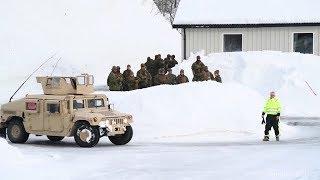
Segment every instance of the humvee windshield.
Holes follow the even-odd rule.
[[[83,109],[84,107],[84,100],[73,100],[73,109]]]
[[[87,100],[88,102],[88,108],[94,108],[105,107],[104,100],[102,99],[89,99]]]

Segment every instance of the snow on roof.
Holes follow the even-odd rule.
[[[238,24],[281,24],[314,23],[320,23],[320,13],[319,9],[320,5],[320,0],[303,0],[305,1],[297,0],[195,0],[181,0],[175,19],[174,25],[215,25]]]

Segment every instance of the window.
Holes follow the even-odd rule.
[[[74,100],[73,103],[73,109],[80,109],[84,108],[84,100]]]
[[[52,78],[48,78],[47,81],[47,85],[49,85],[53,87],[59,87],[60,85],[60,78],[58,77],[54,77]]]
[[[242,34],[226,34],[223,36],[223,40],[224,46],[223,48],[224,52],[231,52],[242,51]]]
[[[293,48],[294,52],[297,52],[305,54],[313,54],[313,33],[294,33],[294,43]]]
[[[37,103],[35,102],[26,102],[26,110],[35,111],[37,110]]]
[[[85,85],[86,81],[85,80],[85,76],[78,76],[77,78],[78,84],[83,85]]]
[[[89,80],[88,84],[90,85],[93,85],[94,83],[94,78],[91,74],[89,77],[88,75],[88,82]]]
[[[60,104],[56,103],[48,103],[47,106],[47,112],[52,113],[60,113]]]
[[[89,99],[88,102],[88,108],[94,108],[105,107],[104,102],[104,100],[102,99]]]

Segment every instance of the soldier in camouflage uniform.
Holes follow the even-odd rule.
[[[148,56],[147,60],[146,64],[145,62],[146,68],[153,78],[157,73],[155,70],[155,69],[154,65],[155,67],[154,60],[149,57]]]
[[[166,57],[164,61],[166,70],[170,69],[171,68],[176,67],[174,66],[178,64],[178,63],[175,59],[175,55],[167,55],[167,59]]]
[[[180,73],[177,77],[177,84],[180,84],[189,82],[189,81],[188,77],[184,75],[184,70],[182,70],[184,69],[180,70]]]
[[[202,63],[201,58],[202,57],[198,56],[197,57],[196,63],[195,61],[192,65],[192,69],[193,73],[194,76],[192,81],[204,81],[205,79],[203,73],[204,73],[205,65]]]
[[[152,83],[152,78],[150,74],[147,70],[145,64],[141,64],[141,68],[137,73],[137,77],[139,80],[139,87],[140,89],[150,87]]]
[[[172,73],[172,69],[168,69],[168,74],[166,75],[167,83],[168,84],[173,85],[177,84],[176,79],[177,81],[177,76],[173,74]]]
[[[123,91],[129,91],[134,90],[134,83],[135,79],[133,71],[131,70],[131,66],[129,65],[127,65],[127,69],[123,72]]]
[[[167,75],[166,77],[164,68],[160,68],[162,69],[159,69],[159,73],[155,76],[154,81],[154,86],[165,84],[167,84]]]
[[[204,77],[202,78],[206,80],[206,81],[211,80],[215,80],[214,75],[209,71],[207,66],[206,65],[203,73]]]
[[[157,73],[156,76],[161,68],[165,68],[164,60],[162,59],[160,54],[156,55],[156,57],[154,61],[154,71]]]
[[[108,77],[107,82],[110,91],[121,91],[122,89],[122,84],[123,78],[121,73],[120,72],[120,67],[116,67],[114,66]]]
[[[219,70],[215,70],[217,71],[214,71],[214,80],[220,83],[222,83],[222,80],[220,75]]]

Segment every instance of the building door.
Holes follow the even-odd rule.
[[[226,52],[233,52],[242,51],[242,34],[224,34],[223,39],[223,51]]]
[[[61,105],[60,101],[55,101],[49,100],[51,101],[46,101],[45,104],[44,119],[43,117],[44,123],[44,127],[46,131],[58,132],[62,132],[64,128],[63,126],[63,122],[62,122],[64,118],[62,116],[61,109]]]

